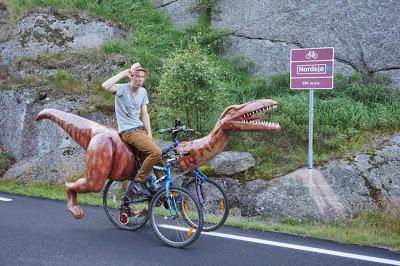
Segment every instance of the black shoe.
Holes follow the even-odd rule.
[[[135,194],[138,194],[146,196],[151,196],[151,194],[147,189],[144,184],[138,183],[135,181],[131,181],[130,186],[134,191]]]

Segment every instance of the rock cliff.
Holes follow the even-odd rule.
[[[335,47],[335,70],[346,73],[358,70],[372,74],[384,74],[392,78],[394,87],[400,86],[400,21],[398,17],[400,10],[400,5],[398,1],[329,0],[312,2],[304,0],[297,1],[291,0],[287,1],[255,0],[250,1],[234,0],[216,0],[213,9],[211,24],[214,29],[229,29],[232,33],[229,37],[230,43],[225,50],[226,56],[243,56],[257,64],[253,74],[265,76],[289,70],[289,58],[290,50],[294,48],[321,47]],[[160,9],[171,17],[172,22],[182,27],[192,24],[196,14],[192,7],[199,1],[195,0],[173,0],[166,1],[153,0]]]

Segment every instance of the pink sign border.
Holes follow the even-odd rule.
[[[291,49],[290,54],[290,86],[291,90],[313,90],[322,89],[324,90],[333,89],[334,85],[334,47],[320,47],[316,48],[299,48]],[[320,61],[332,61],[332,74],[329,76],[318,76],[319,79],[320,78],[332,79],[332,85],[331,87],[311,88],[293,88],[292,85],[292,80],[307,79],[308,77],[292,77],[292,63],[301,62],[313,62],[317,63]],[[297,50],[304,51],[308,51],[313,50],[317,51],[323,49],[332,49],[332,57],[331,59],[323,58],[319,60],[307,60],[301,59],[303,60],[297,60],[293,61],[292,59],[293,55],[292,53]],[[309,77],[311,78],[317,78],[317,77]]]

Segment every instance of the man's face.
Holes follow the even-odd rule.
[[[146,78],[145,72],[141,70],[139,70],[131,69],[129,72],[129,79],[131,80],[131,84],[135,87],[139,87],[143,86],[144,82]]]

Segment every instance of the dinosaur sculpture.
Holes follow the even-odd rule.
[[[65,189],[67,196],[67,208],[76,219],[81,219],[84,214],[83,210],[79,207],[77,199],[77,193],[100,192],[102,189],[107,178],[118,181],[128,180],[130,175],[134,171],[135,161],[135,156],[133,150],[124,142],[115,129],[109,128],[79,116],[54,109],[44,109],[37,115],[36,120],[49,119],[56,123],[68,133],[77,143],[81,145],[86,152],[86,176],[73,183],[65,183]],[[223,150],[229,140],[230,134],[235,131],[268,131],[272,132],[281,130],[279,124],[261,121],[261,118],[256,113],[276,108],[279,104],[272,100],[258,100],[240,105],[234,105],[227,107],[220,117],[212,131],[205,137],[192,141],[181,142],[177,149],[179,154],[184,155],[178,161],[178,165],[183,172],[200,166],[210,160]]]

